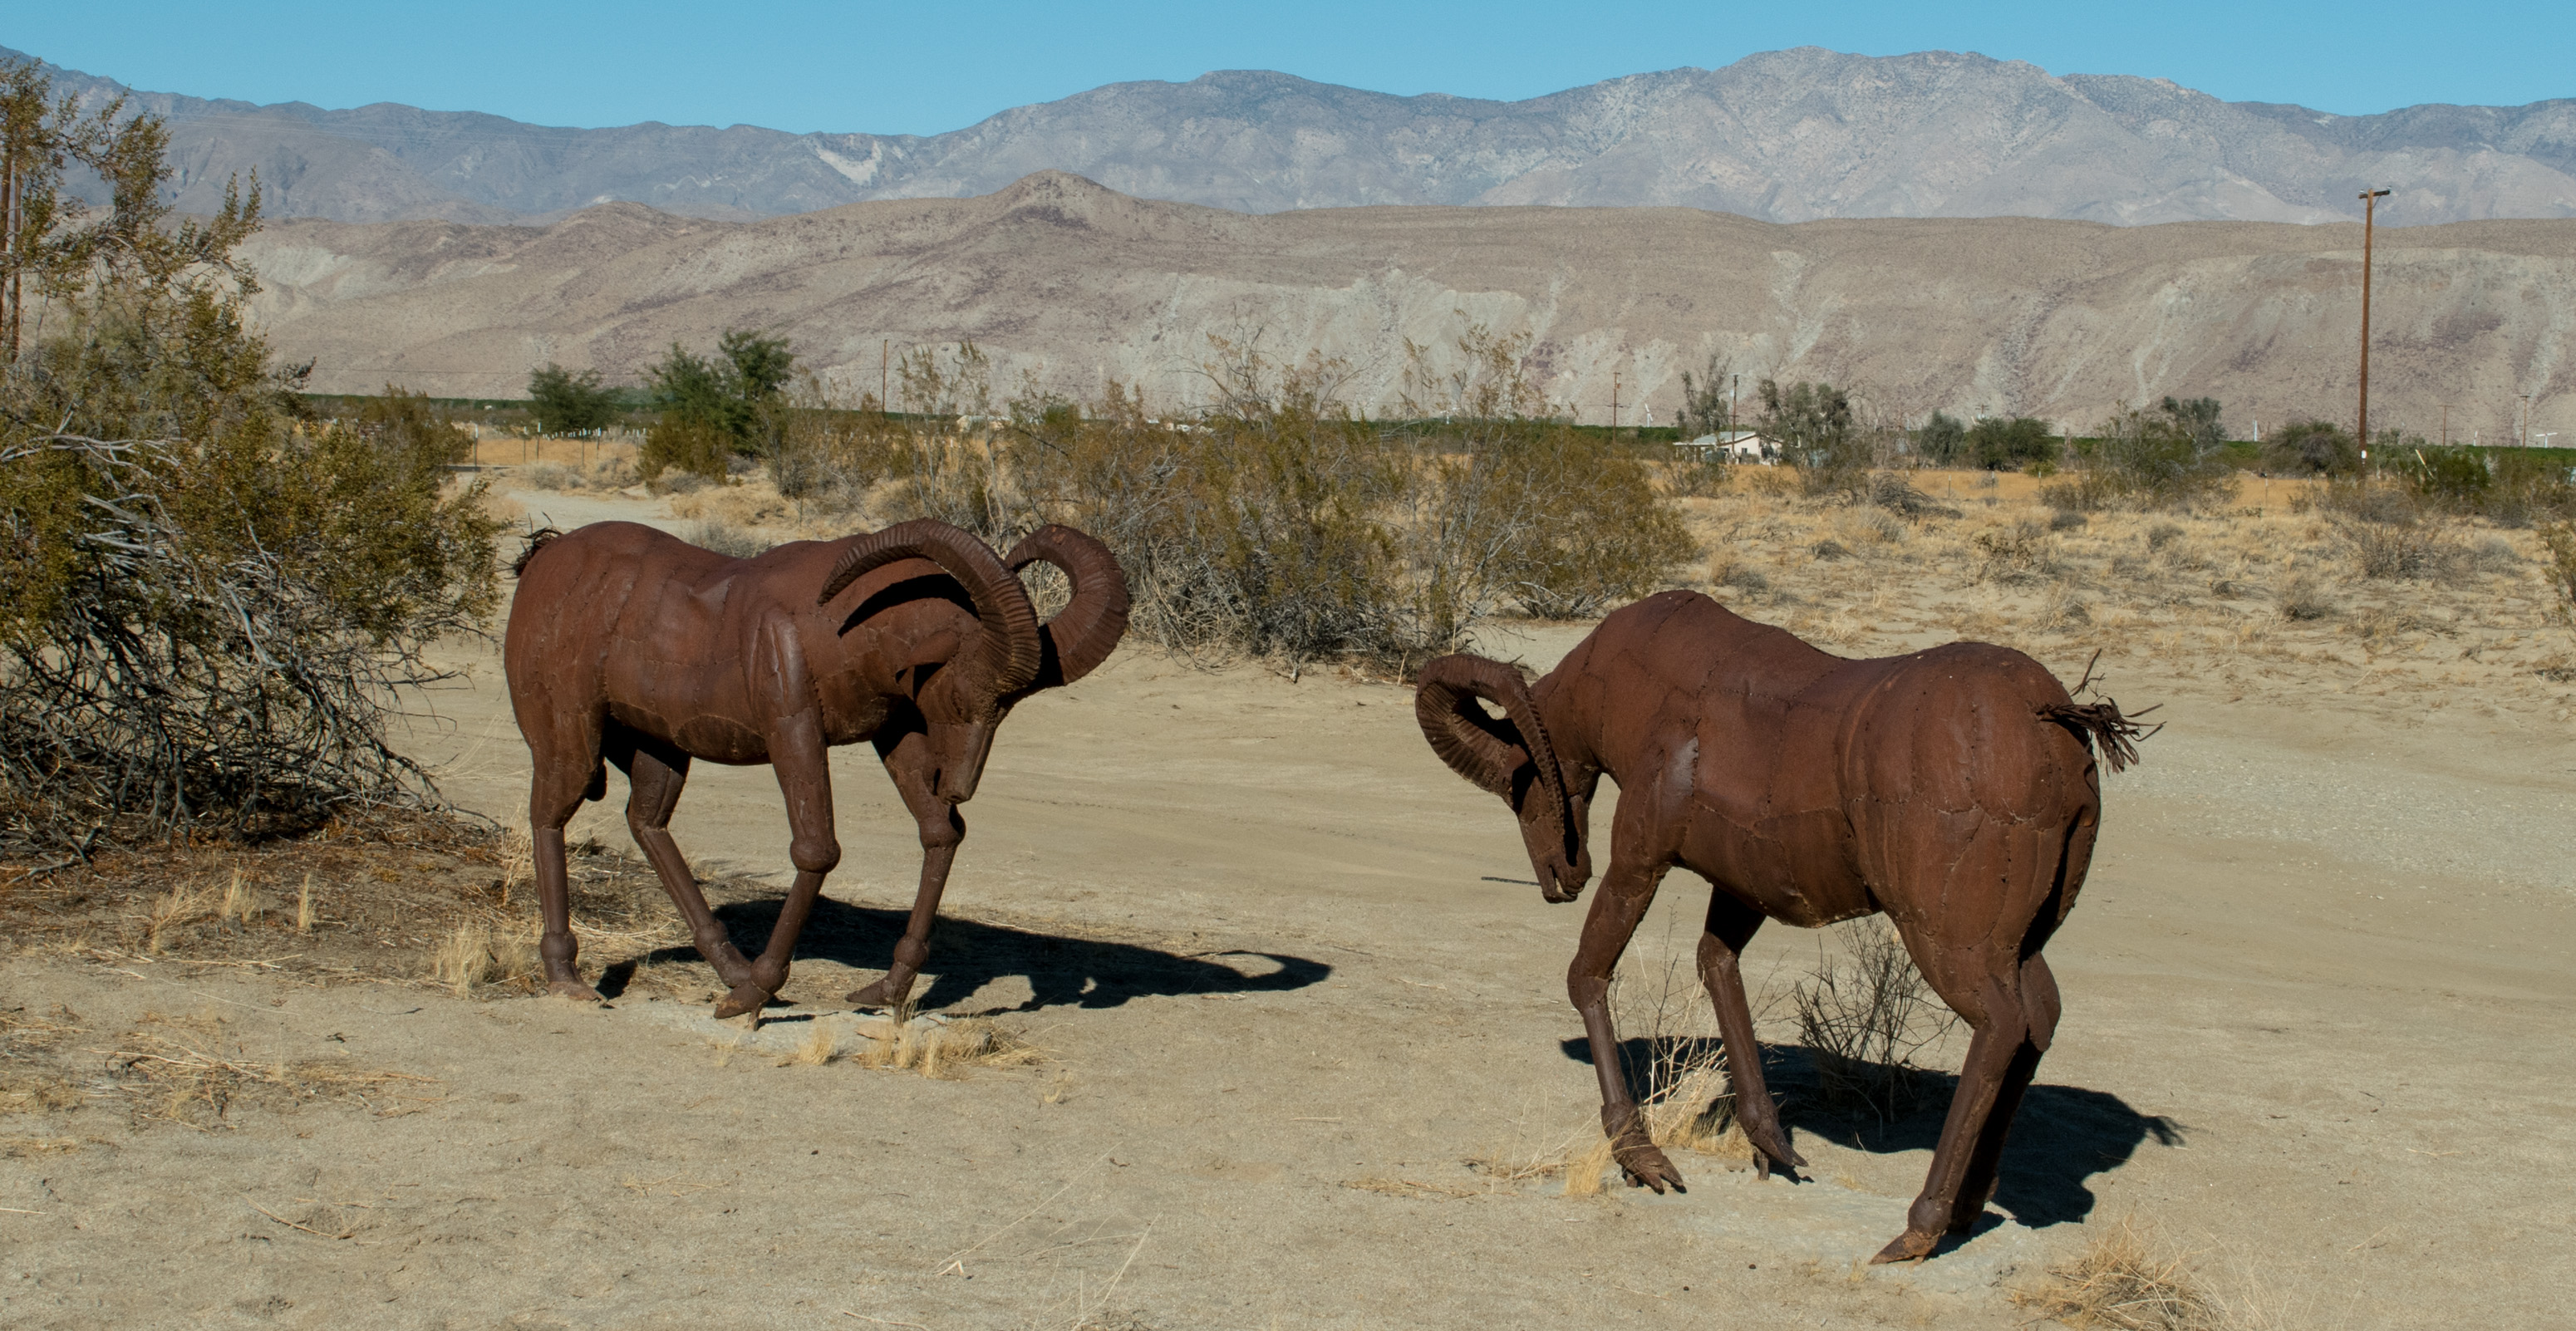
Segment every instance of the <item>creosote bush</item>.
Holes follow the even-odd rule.
[[[93,844],[203,828],[248,836],[314,826],[348,805],[420,800],[428,788],[417,768],[386,745],[385,722],[395,688],[440,677],[420,653],[437,636],[477,627],[497,602],[492,543],[499,524],[483,512],[479,487],[450,488],[446,470],[471,444],[419,397],[388,392],[345,423],[315,420],[296,394],[302,371],[275,369],[266,343],[244,325],[240,301],[257,286],[231,249],[257,225],[256,193],[210,224],[140,227],[139,253],[52,275],[43,331],[0,371],[0,843],[86,853]],[[120,208],[148,212],[169,172],[156,155]]]
[[[1463,644],[1474,622],[1499,613],[1575,618],[1652,590],[1693,548],[1642,456],[1549,416],[1522,372],[1527,343],[1471,327],[1448,352],[1411,348],[1404,424],[1367,421],[1334,395],[1349,367],[1317,357],[1282,365],[1247,347],[1212,338],[1211,405],[1183,420],[1154,415],[1141,395],[1114,383],[1088,408],[1029,391],[990,417],[982,358],[969,347],[906,358],[902,418],[875,411],[802,410],[787,429],[788,466],[811,476],[810,503],[866,503],[877,518],[937,517],[1003,547],[1046,522],[1065,522],[1098,536],[1117,553],[1135,594],[1134,632],[1183,653],[1245,653],[1289,663],[1349,657],[1398,673]]]

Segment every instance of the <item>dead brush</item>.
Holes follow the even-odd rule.
[[[2190,1268],[2190,1256],[2164,1254],[2132,1215],[2099,1234],[2074,1259],[2050,1268],[2048,1282],[2034,1289],[2013,1290],[2013,1304],[2034,1313],[2035,1319],[2050,1319],[2078,1329],[2112,1328],[2116,1331],[2226,1331],[2233,1323],[2219,1304],[2201,1290]]]
[[[1959,1020],[1931,995],[1895,930],[1875,915],[1837,928],[1847,943],[1842,957],[1827,952],[1821,939],[1816,969],[1794,987],[1791,996],[1801,1040],[1808,1050],[1826,1107],[1847,1114],[1868,1114],[1884,1122],[1904,1116],[1933,1093],[1912,1057],[1944,1037]]]
[[[227,1127],[236,1103],[303,1103],[329,1101],[349,1103],[383,1117],[397,1117],[440,1100],[410,1092],[437,1084],[434,1079],[331,1060],[261,1063],[243,1057],[224,1020],[215,1016],[173,1017],[147,1011],[135,1027],[118,1038],[117,1048],[100,1050],[113,1091],[127,1097],[131,1117],[139,1124],[161,1120],[205,1132]]]
[[[2430,521],[2375,521],[2344,518],[2335,525],[2339,534],[2349,543],[2357,569],[2364,578],[2383,580],[2437,580],[2449,577],[2461,562],[2461,551],[2443,530]]]
[[[2027,518],[2010,527],[1991,528],[1972,534],[1968,542],[1978,553],[1978,563],[1971,575],[1972,582],[1990,582],[2011,586],[2036,582],[2057,572],[2057,563],[2049,541],[2047,523]]]

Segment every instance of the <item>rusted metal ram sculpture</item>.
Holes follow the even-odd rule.
[[[924,857],[916,903],[887,975],[846,999],[863,1007],[901,1004],[927,957],[927,937],[965,824],[955,808],[974,795],[997,725],[1029,693],[1078,679],[1102,662],[1123,635],[1129,606],[1124,576],[1104,545],[1075,530],[1054,525],[1026,536],[1005,560],[965,531],[922,519],[839,541],[786,543],[751,559],[732,559],[635,523],[600,523],[535,543],[521,560],[504,650],[515,717],[535,757],[530,814],[544,931],[539,948],[552,992],[595,1001],[600,996],[579,978],[569,924],[564,827],[581,802],[605,796],[605,762],[629,776],[628,824],[707,959],[730,987],[715,1015],[755,1012],[785,984],[794,944],[825,878],[838,862],[827,749],[870,739],[919,829]],[[795,878],[763,953],[747,960],[728,939],[666,828],[693,760],[773,767],[787,804]],[[1040,559],[1063,569],[1073,583],[1070,603],[1042,626],[1015,572]]]
[[[1586,920],[1567,984],[1586,1029],[1617,1161],[1631,1180],[1660,1192],[1682,1179],[1648,1135],[1626,1083],[1606,1000],[1612,971],[1670,867],[1684,865],[1714,885],[1697,958],[1716,1011],[1740,1122],[1762,1169],[1803,1164],[1784,1133],[1765,1083],[1738,959],[1766,918],[1810,928],[1882,911],[1890,915],[1922,976],[1975,1032],[1924,1187],[1880,1262],[1927,1257],[1946,1233],[1966,1233],[1992,1194],[2006,1133],[2059,1017],[2059,992],[2040,951],[2079,895],[2100,814],[2094,745],[2115,772],[2134,758],[2138,728],[2107,701],[2078,705],[2047,670],[2019,651],[1962,642],[1890,659],[1846,660],[1738,616],[1697,592],[1665,592],[1611,615],[1551,672],[1527,686],[1512,667],[1470,655],[1442,657],[1422,670],[1416,715],[1435,752],[1456,772],[1512,804],[1545,898],[1574,901],[1590,878],[1589,807],[1604,772],[1619,786],[1610,862]]]

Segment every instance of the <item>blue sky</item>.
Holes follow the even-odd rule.
[[[929,133],[962,127],[999,110],[1128,79],[1186,80],[1214,68],[1264,68],[1380,91],[1518,99],[1643,70],[1724,65],[1750,53],[1809,44],[1877,56],[1940,48],[2029,61],[2053,72],[2159,76],[2231,100],[2285,101],[2352,115],[2426,102],[2514,104],[2576,94],[2576,7],[2567,0],[2403,6],[2368,0],[2339,3],[1940,4],[1837,0],[1752,5],[1604,0],[1587,3],[1107,3],[1002,1],[973,5],[842,3],[489,3],[127,0],[107,23],[89,6],[9,0],[0,7],[0,44],[149,90],[344,107],[382,100],[587,127],[651,120],[788,129]]]

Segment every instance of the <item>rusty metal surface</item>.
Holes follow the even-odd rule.
[[[927,937],[965,824],[957,809],[973,796],[997,726],[1030,693],[1076,680],[1103,661],[1124,633],[1129,601],[1123,575],[1107,549],[1088,535],[1056,525],[1030,534],[1004,560],[973,536],[941,522],[918,520],[838,541],[785,543],[751,559],[732,559],[635,523],[607,522],[533,540],[521,562],[503,650],[512,708],[535,759],[529,810],[544,928],[540,949],[551,990],[572,998],[599,997],[578,975],[568,916],[563,828],[582,801],[604,797],[606,763],[630,778],[629,826],[707,959],[731,987],[716,1015],[756,1012],[785,983],[796,938],[826,875],[838,864],[827,749],[870,741],[919,827],[925,857],[916,904],[887,976],[848,997],[855,1005],[900,1006],[927,957]],[[788,809],[796,880],[759,957],[745,959],[716,920],[667,828],[692,762],[772,766]],[[1064,569],[1074,586],[1069,604],[1041,625],[1015,570],[1040,559]]]
[[[1924,1187],[1878,1262],[1929,1256],[1946,1234],[1967,1232],[1992,1194],[2005,1135],[2057,1022],[2060,994],[2040,951],[2080,893],[2099,822],[2096,745],[2115,766],[2133,755],[2138,728],[2107,701],[2079,705],[2045,668],[2016,650],[1958,642],[1899,657],[1849,661],[1734,614],[1701,593],[1674,591],[1614,612],[1549,674],[1527,685],[1512,667],[1469,655],[1442,657],[1422,670],[1416,716],[1434,749],[1458,773],[1513,805],[1543,895],[1572,902],[1592,878],[1588,807],[1605,772],[1620,788],[1611,851],[1568,974],[1569,996],[1584,1020],[1617,1160],[1629,1178],[1658,1192],[1683,1180],[1647,1135],[1624,1079],[1606,999],[1612,970],[1670,868],[1690,868],[1715,886],[1697,957],[1715,1008],[1741,1122],[1762,1170],[1805,1163],[1791,1147],[1764,1081],[1737,957],[1765,919],[1812,927],[1884,911],[1929,985],[1975,1032]]]

